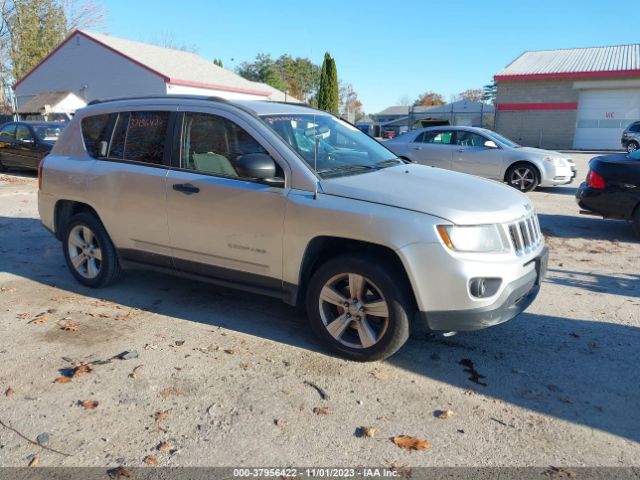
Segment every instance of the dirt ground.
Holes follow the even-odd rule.
[[[278,301],[148,272],[127,272],[116,286],[92,291],[77,284],[66,269],[59,243],[39,224],[37,209],[37,181],[33,176],[13,173],[0,176],[0,466],[25,466],[34,461],[41,466],[138,466],[149,464],[176,466],[461,466],[640,466],[640,353],[640,246],[628,224],[579,215],[573,196],[577,184],[532,192],[551,254],[548,275],[537,301],[521,316],[500,326],[447,338],[419,334],[389,361],[365,365],[336,358],[322,350],[308,330],[304,316]],[[389,439],[397,435],[417,436],[431,443],[430,449],[412,452],[399,448]],[[575,155],[582,181],[590,155]],[[442,409],[454,412],[448,419],[436,416]]]

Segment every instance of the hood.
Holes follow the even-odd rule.
[[[438,168],[414,164],[406,164],[366,173],[321,180],[322,193],[391,206],[425,213],[448,220],[453,223],[467,225],[508,222],[520,218],[534,209],[527,196],[512,188],[495,181]]]
[[[546,150],[538,148],[530,147],[520,147],[514,150],[519,152],[523,152],[537,155],[541,156],[545,156],[547,155],[555,157],[559,157],[564,159],[568,159],[569,157],[561,153],[556,151]]]

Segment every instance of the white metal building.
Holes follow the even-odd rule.
[[[496,130],[526,145],[555,148],[600,149],[621,149],[621,134],[624,128],[632,122],[640,119],[640,44],[525,52],[494,77],[497,83],[496,115]]]
[[[298,101],[268,85],[247,80],[193,53],[161,47],[86,31],[76,30],[35,67],[14,85],[18,109],[38,94],[59,91],[71,92],[87,103],[93,100],[144,95],[187,94],[214,96],[233,99],[249,99]]]

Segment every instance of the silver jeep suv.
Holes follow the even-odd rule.
[[[305,106],[271,102],[229,101],[217,98],[170,96],[96,102],[78,111],[49,156],[40,165],[39,211],[43,223],[61,242],[69,270],[81,284],[103,288],[115,280],[123,267],[147,267],[280,298],[289,304],[306,306],[312,330],[332,349],[355,360],[378,360],[390,356],[406,342],[412,322],[424,322],[433,330],[445,332],[480,329],[510,320],[534,300],[546,268],[547,254],[535,211],[526,196],[505,185],[464,174],[405,162],[353,126],[329,114]]]

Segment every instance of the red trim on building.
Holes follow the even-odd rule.
[[[236,87],[227,86],[219,84],[215,84],[196,82],[177,79],[168,78],[167,80],[168,84],[175,85],[193,87],[199,88],[214,89],[226,91],[230,91],[238,93],[243,93],[256,95],[267,96],[271,95],[272,91],[247,89]]]
[[[163,79],[166,83],[177,85],[205,88],[242,93],[265,96],[271,95],[272,91],[246,89],[229,86],[188,81],[177,79],[173,79],[153,69],[133,58],[86,34],[79,30],[75,30],[61,43],[17,82],[11,87],[14,91],[20,84],[59,50],[77,35],[79,35],[97,44],[158,76]]]
[[[536,74],[510,75],[495,75],[493,80],[500,81],[519,81],[534,80],[557,79],[568,79],[602,77],[627,77],[640,76],[640,70],[617,70],[615,71],[601,71],[579,72],[552,73]]]
[[[576,110],[578,106],[578,102],[548,102],[544,103],[511,103],[497,104],[495,109],[500,110],[524,111],[545,110]]]

